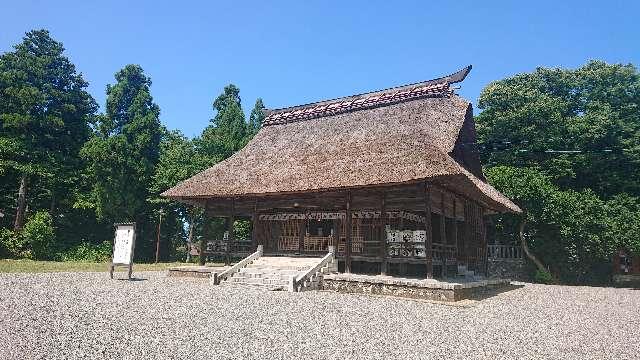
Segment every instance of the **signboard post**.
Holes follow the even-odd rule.
[[[113,279],[113,274],[115,266],[128,266],[128,279],[131,280],[133,261],[133,257],[135,245],[135,241],[136,227],[135,223],[123,223],[114,225],[116,228],[115,233],[112,259],[110,267],[110,278]]]

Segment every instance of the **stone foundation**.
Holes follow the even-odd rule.
[[[322,286],[324,290],[331,290],[344,293],[355,293],[377,295],[386,295],[407,298],[451,302],[470,299],[482,299],[492,294],[514,288],[510,285],[510,281],[505,279],[497,279],[463,282],[440,281],[433,279],[410,279],[385,276],[379,276],[348,274],[331,274],[324,277]]]
[[[489,258],[487,261],[487,276],[490,278],[507,278],[520,281],[530,281],[530,275],[531,271],[527,262],[523,259],[493,259]]]
[[[227,267],[220,267],[198,266],[181,266],[168,269],[167,276],[172,277],[182,277],[205,278],[210,278],[214,272],[220,272],[224,271]]]
[[[621,286],[636,287],[640,287],[640,274],[615,274],[617,275],[613,275],[613,281],[615,285]]]

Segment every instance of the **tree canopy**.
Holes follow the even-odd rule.
[[[493,82],[482,91],[479,100],[479,108],[483,110],[477,117],[479,140],[491,146],[481,154],[487,165],[537,166],[563,189],[570,188],[575,190],[590,189],[600,196],[610,197],[622,191],[639,197],[640,190],[640,75],[633,65],[607,64],[600,61],[593,61],[576,70],[539,68],[532,73],[521,74],[502,80]],[[570,153],[547,152],[548,150],[565,151],[575,151]]]
[[[17,210],[17,217],[23,216],[27,203],[37,208],[47,203],[52,210],[56,208],[55,197],[70,191],[77,177],[77,171],[81,166],[78,152],[90,135],[90,126],[97,108],[96,103],[86,90],[88,84],[65,55],[63,45],[52,39],[46,30],[29,31],[20,43],[14,47],[14,51],[0,55],[0,177],[10,193],[17,193],[20,186],[25,201]],[[6,203],[0,203],[5,209]],[[2,198],[0,202],[8,201]]]
[[[107,86],[106,114],[98,117],[95,134],[85,145],[82,153],[88,164],[88,173],[93,185],[89,196],[81,204],[94,208],[99,218],[107,218],[114,221],[131,221],[148,210],[146,204],[152,179],[159,156],[159,148],[161,132],[159,116],[159,107],[154,103],[150,92],[151,80],[138,65],[128,65],[115,74],[116,84]]]
[[[640,227],[638,206],[640,165],[640,76],[633,65],[611,65],[596,60],[575,70],[538,68],[533,73],[521,74],[492,83],[482,91],[479,102],[482,111],[476,118],[480,143],[486,145],[480,149],[487,176],[490,182],[524,208],[529,225],[525,235],[534,250],[562,280],[573,282],[602,281],[611,270],[610,261],[616,250],[623,248],[640,253]],[[513,241],[516,236],[513,216],[503,216],[498,218],[498,241]]]

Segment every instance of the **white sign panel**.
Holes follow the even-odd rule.
[[[117,264],[124,264],[128,265],[131,264],[134,246],[134,240],[135,228],[133,224],[122,224],[117,226],[114,245],[113,258],[112,263]]]

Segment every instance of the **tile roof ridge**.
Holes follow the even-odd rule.
[[[447,97],[453,94],[449,84],[463,81],[471,70],[471,64],[455,73],[435,79],[365,93],[311,103],[290,107],[265,111],[264,126],[275,125],[333,115],[341,113],[377,107],[414,99],[428,97]]]

